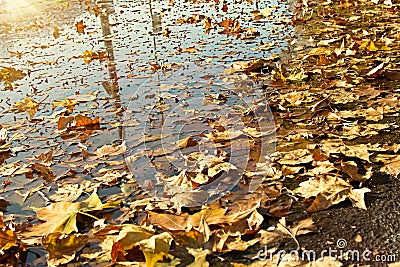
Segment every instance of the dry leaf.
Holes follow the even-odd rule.
[[[316,197],[315,199],[307,211],[309,212],[313,212],[326,209],[333,205],[334,205],[343,201],[346,199],[350,199],[354,205],[362,209],[366,209],[364,198],[364,194],[371,191],[367,188],[355,189],[348,183],[342,179],[333,175],[329,174],[310,179],[299,184],[299,187],[294,190],[294,193],[306,198]]]
[[[198,142],[190,136],[187,137],[178,141],[177,144],[179,148],[184,148],[196,146],[198,145]]]
[[[18,243],[17,238],[15,234],[9,227],[4,224],[2,216],[0,214],[0,253],[2,254],[7,250],[12,247],[18,245]]]

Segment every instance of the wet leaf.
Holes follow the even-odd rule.
[[[13,109],[15,109],[19,112],[25,112],[29,114],[31,119],[33,118],[39,107],[39,103],[35,102],[35,101],[28,97],[26,97],[20,102],[15,102],[13,106]]]
[[[0,81],[2,81],[7,84],[11,83],[24,78],[26,75],[25,73],[20,70],[10,67],[2,67],[0,70]]]
[[[70,113],[72,113],[74,108],[77,103],[77,101],[73,99],[67,98],[62,101],[55,101],[52,106],[53,110],[57,107],[66,107]]]
[[[72,129],[77,128],[84,127],[82,128],[99,129],[100,127],[100,121],[99,117],[96,117],[92,119],[89,117],[84,116],[79,114],[80,115],[65,117],[60,117],[58,120],[58,130],[62,130],[68,128]]]
[[[76,31],[80,34],[84,34],[85,32],[86,25],[84,23],[82,19],[81,21],[80,21],[75,24],[76,28]]]
[[[105,145],[101,147],[96,150],[96,154],[98,157],[111,156],[116,156],[124,154],[126,151],[126,146],[124,141],[122,144],[114,146],[110,145]]]

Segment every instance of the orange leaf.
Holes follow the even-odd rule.
[[[92,119],[88,117],[82,115],[79,115],[75,116],[76,127],[80,127],[95,126],[99,126],[100,122],[99,121],[99,117],[96,116],[94,119]]]
[[[85,29],[86,27],[83,22],[83,20],[80,21],[76,23],[76,29],[78,33],[83,34],[85,33]]]

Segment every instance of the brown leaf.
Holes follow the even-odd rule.
[[[83,20],[80,21],[75,24],[76,25],[76,29],[78,33],[82,34],[86,33],[85,32],[86,25],[85,27]]]
[[[10,248],[17,245],[18,244],[16,235],[15,234],[9,227],[4,224],[2,216],[0,216],[0,253],[3,253]]]
[[[242,61],[236,62],[232,64],[232,68],[225,71],[223,72],[226,74],[231,74],[235,72],[250,72],[255,71],[263,67],[265,63],[266,63],[264,59],[255,59],[257,60],[249,61],[246,62]]]
[[[62,130],[67,128],[71,128],[71,129],[80,127],[92,129],[99,129],[100,127],[100,122],[99,117],[94,117],[96,118],[92,119],[83,115],[77,114],[79,115],[67,117],[60,117],[58,121],[58,130]]]
[[[116,156],[124,154],[126,150],[126,146],[124,141],[122,144],[113,146],[111,145],[105,145],[101,147],[96,150],[96,154],[98,157],[111,156]]]
[[[179,148],[184,148],[196,146],[198,145],[198,142],[190,136],[187,137],[178,141],[177,144]]]
[[[173,231],[182,231],[187,229],[187,222],[188,214],[175,215],[163,213],[158,213],[150,211],[147,211],[148,217],[149,220],[152,225],[155,225],[160,227],[166,230]]]
[[[49,182],[54,181],[54,180],[56,177],[51,168],[43,164],[36,162],[35,162],[33,166],[33,169],[37,172],[38,172],[40,177],[42,177],[45,181]]]
[[[42,241],[43,246],[49,253],[48,258],[48,262],[49,266],[57,266],[61,264],[66,264],[74,259],[76,252],[82,249],[86,245],[88,240],[88,236],[83,234],[72,234],[68,235],[58,232],[54,233],[51,233],[43,238]]]
[[[194,46],[190,47],[189,47],[181,49],[180,52],[185,53],[194,53],[198,51],[196,47]]]
[[[359,173],[360,170],[359,169],[356,162],[352,161],[345,161],[347,162],[341,161],[341,171],[345,173],[350,176],[352,181],[364,181],[368,179],[372,176],[372,167],[368,168],[367,172],[364,174]]]
[[[380,171],[386,173],[387,173],[395,177],[397,177],[400,173],[400,156],[398,155],[393,159],[391,160],[382,167],[381,167]]]
[[[38,156],[34,156],[35,159],[39,160],[47,166],[51,165],[51,164],[53,157],[53,150],[50,149],[49,151],[43,153]]]
[[[341,202],[348,198],[352,201],[353,205],[358,207],[362,209],[366,209],[364,201],[364,193],[371,191],[367,188],[355,189],[348,183],[342,179],[334,175],[329,174],[316,177],[311,179],[300,183],[298,188],[293,191],[294,193],[306,198],[316,197],[312,204],[306,212],[312,212],[326,209],[331,206]]]

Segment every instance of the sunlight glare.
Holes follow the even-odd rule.
[[[4,8],[7,14],[8,14],[14,19],[20,19],[35,16],[38,12],[37,5],[39,4],[34,1],[36,0],[2,0],[3,5],[4,3]]]

